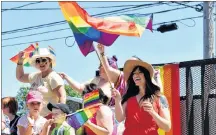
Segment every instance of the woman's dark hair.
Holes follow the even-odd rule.
[[[16,115],[16,114],[18,110],[18,103],[15,97],[5,97],[1,99],[2,104],[2,108],[4,108],[8,107],[9,109],[9,113],[14,114],[12,115]]]
[[[135,85],[135,83],[133,79],[133,75],[134,71],[136,71],[138,68],[140,71],[140,72],[144,73],[145,80],[146,84],[145,94],[140,100],[140,101],[143,100],[150,98],[151,98],[151,96],[156,94],[156,93],[160,91],[160,87],[156,86],[158,85],[153,84],[151,79],[149,71],[145,68],[141,66],[136,66],[132,71],[130,75],[128,80],[127,81],[127,88],[128,88],[126,93],[123,97],[122,102],[122,104],[126,102],[129,98],[135,96],[139,94],[139,87]]]
[[[96,84],[92,83],[86,85],[84,90],[82,94],[83,95],[84,95],[93,91],[94,90],[98,89],[99,91],[99,98],[102,104],[107,104],[109,99],[104,93],[101,88],[98,88]]]

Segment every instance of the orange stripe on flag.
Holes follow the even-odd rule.
[[[164,77],[163,75],[164,81],[164,94],[166,97],[168,101],[170,108],[171,122],[173,125],[173,120],[172,115],[173,111],[172,113],[173,109],[172,94],[172,84],[171,86],[172,82],[172,79],[171,72],[172,74],[171,70],[170,65],[165,65],[164,68]],[[173,135],[173,128],[170,128],[172,129],[168,132],[166,132],[166,135]]]
[[[34,45],[31,45],[22,51],[26,52],[24,53],[29,53],[33,51],[34,49],[35,51],[35,49]],[[9,59],[13,62],[18,63],[19,57],[18,59],[18,54]],[[26,56],[26,54],[23,55]]]

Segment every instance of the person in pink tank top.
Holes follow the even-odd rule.
[[[170,111],[169,110],[168,102],[165,96],[160,93],[160,88],[153,79],[154,75],[154,70],[151,64],[144,62],[138,58],[133,57],[133,58],[126,61],[124,65],[124,69],[123,69],[125,81],[127,81],[127,91],[125,95],[121,98],[119,91],[113,89],[112,95],[115,99],[115,111],[116,119],[120,122],[125,120],[125,129],[122,135],[158,135],[158,128],[160,128],[167,132],[171,129]]]

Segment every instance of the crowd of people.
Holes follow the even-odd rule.
[[[13,97],[8,97],[2,98],[2,133],[6,135],[8,134],[15,135],[74,135],[79,133],[75,129],[68,124],[66,120],[68,114],[72,113],[66,103],[66,93],[64,87],[64,79],[69,84],[72,89],[78,92],[83,96],[88,93],[96,89],[99,89],[100,104],[99,109],[83,126],[83,132],[78,134],[97,135],[115,135],[119,134],[128,135],[136,134],[149,135],[158,135],[157,129],[160,128],[165,131],[169,131],[171,128],[171,124],[169,106],[166,97],[161,92],[161,86],[158,80],[155,79],[158,74],[154,69],[151,64],[143,61],[135,56],[126,61],[122,72],[118,68],[116,56],[108,57],[105,54],[105,47],[99,43],[97,47],[101,58],[101,63],[99,66],[99,75],[86,82],[82,83],[77,82],[68,75],[66,73],[53,71],[53,68],[56,64],[56,57],[50,52],[48,48],[39,48],[30,59],[29,63],[39,71],[32,73],[25,73],[23,68],[24,54],[26,52],[19,52],[19,60],[16,69],[16,77],[18,81],[30,84],[30,89],[26,97],[26,101],[27,113],[22,116],[17,116],[18,105],[16,99]],[[123,123],[124,127],[124,130],[121,134],[118,127]]]

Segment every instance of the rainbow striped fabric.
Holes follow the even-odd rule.
[[[29,67],[30,66],[29,61],[29,59],[33,56],[35,51],[38,50],[38,45],[36,42],[36,46],[35,46],[31,44],[30,46],[23,50],[24,52],[24,58],[23,65],[27,67]],[[18,54],[9,59],[13,62],[16,63],[18,63],[19,58],[18,55]]]
[[[102,44],[107,46],[111,46],[118,37],[119,35],[132,36],[136,36],[140,37],[146,28],[152,30],[152,23],[153,15],[151,14],[145,15],[147,14],[130,14],[112,17],[103,18],[94,18],[89,15],[88,14],[85,10],[80,7],[76,2],[71,2],[64,1],[60,2],[59,3],[60,7],[63,14],[65,18],[73,32],[76,41],[83,55],[86,56],[91,52],[94,51],[94,47],[92,46],[94,41]]]
[[[99,90],[95,90],[89,93],[85,94],[83,100],[84,98],[84,108],[91,106],[95,104],[99,103]]]
[[[160,76],[162,83],[162,93],[166,96],[169,103],[171,118],[171,124],[172,122],[171,130],[168,132],[164,132],[163,130],[159,129],[158,131],[159,135],[181,135],[181,130],[180,111],[180,95],[179,72],[179,65],[177,64],[170,64],[166,65],[157,67],[154,68],[160,71]]]
[[[74,113],[69,115],[67,118],[67,122],[69,125],[77,130],[78,129],[85,124],[85,123],[88,119],[93,117],[96,113],[98,110],[100,106],[100,104],[99,104],[89,107],[79,110],[78,111]]]

